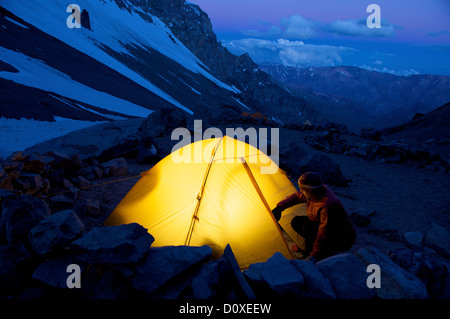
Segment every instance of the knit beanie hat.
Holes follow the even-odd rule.
[[[322,179],[320,175],[313,172],[307,172],[300,176],[298,183],[300,188],[306,191],[310,191],[310,192],[320,188],[324,186],[323,180]]]

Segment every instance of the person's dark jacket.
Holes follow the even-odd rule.
[[[307,211],[307,215],[310,220],[318,223],[318,229],[317,236],[314,242],[310,255],[318,259],[322,259],[330,255],[330,251],[347,251],[355,243],[356,233],[355,228],[348,216],[342,204],[333,191],[324,185],[325,189],[325,193],[323,197],[319,199],[313,198],[308,201],[301,191],[292,194],[277,204],[278,207],[285,209],[298,204],[306,203]]]

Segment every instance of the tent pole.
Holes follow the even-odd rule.
[[[203,181],[198,195],[197,196],[197,202],[192,218],[185,242],[185,245],[189,246],[190,244],[195,223],[196,220],[199,220],[198,215],[199,209],[203,195],[204,190],[209,174],[216,152],[223,138],[220,138],[220,139],[215,147],[212,152]]]
[[[240,158],[245,169],[260,198],[262,201],[273,221],[286,247],[292,259],[296,258],[290,249],[284,237],[280,226],[273,215],[269,205],[268,204],[253,174],[252,173],[250,168],[244,157]]]

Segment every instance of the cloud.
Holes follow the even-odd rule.
[[[450,31],[447,31],[443,30],[445,31],[430,32],[426,33],[430,36],[437,37],[442,36],[446,36],[450,35]]]
[[[412,69],[406,70],[392,70],[385,67],[381,68],[377,68],[365,65],[354,65],[356,66],[370,71],[374,71],[384,73],[388,73],[393,75],[402,76],[409,76],[419,74],[421,73],[416,70]]]
[[[316,33],[315,29],[316,27],[316,23],[312,21],[306,19],[299,15],[294,15],[290,17],[282,19],[281,22],[285,28],[283,36],[287,38],[304,39],[309,39],[315,37]]]
[[[360,37],[391,37],[395,35],[395,27],[386,20],[382,19],[381,22],[381,28],[368,28],[366,19],[360,19],[358,20],[337,20],[333,22],[322,26],[322,31],[326,33],[333,33],[339,35],[351,36]]]
[[[307,44],[302,41],[294,41],[282,38],[273,40],[250,38],[243,39],[230,41],[222,43],[233,53],[236,54],[248,53],[256,63],[280,63],[287,66],[304,67],[313,66],[318,67],[323,66],[338,65],[342,64],[342,54],[355,50],[351,48],[338,46],[320,45]]]
[[[338,35],[360,37],[390,37],[395,36],[395,30],[403,28],[391,24],[385,19],[381,19],[381,28],[369,28],[367,25],[367,19],[351,20],[338,20],[329,23],[325,23],[307,19],[299,15],[294,15],[290,17],[281,19],[280,26],[271,25],[266,31],[252,30],[246,30],[241,32],[248,37],[264,37],[273,39],[277,38],[298,39],[304,40],[313,38],[321,34],[328,33]],[[445,32],[429,34],[433,36],[445,35]]]

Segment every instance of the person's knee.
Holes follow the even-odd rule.
[[[304,234],[304,225],[308,218],[307,216],[295,216],[291,221],[291,226],[295,231],[301,235]]]

